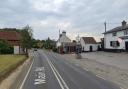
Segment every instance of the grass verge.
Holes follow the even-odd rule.
[[[0,55],[0,82],[6,77],[15,69],[27,59],[28,58],[24,55]]]

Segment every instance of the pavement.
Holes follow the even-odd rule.
[[[98,52],[93,52],[83,53],[81,54],[83,58],[95,61],[108,65],[116,67],[121,69],[128,70],[128,53],[123,52],[125,53],[118,53],[106,52],[100,51],[102,52],[98,51],[100,52],[96,51]]]
[[[60,55],[52,52],[48,52],[41,50],[37,50],[39,51],[34,52],[34,57],[32,62],[30,66],[21,83],[17,89],[120,89],[117,85],[111,82],[110,82],[98,77],[90,72],[85,70],[78,66],[74,65],[74,64],[67,61]],[[13,89],[15,89],[14,87]]]

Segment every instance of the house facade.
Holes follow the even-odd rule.
[[[93,37],[81,37],[80,42],[82,47],[82,51],[84,52],[88,52],[91,51],[89,52],[96,51],[98,50],[98,45],[96,41]]]
[[[71,39],[66,36],[66,32],[64,31],[63,30],[62,34],[60,34],[59,38],[56,44],[56,45],[58,49],[59,53],[70,53],[75,52],[76,48],[76,43],[75,42],[71,42]]]
[[[12,46],[13,46],[14,50],[14,54],[23,54],[23,52],[20,41],[21,41],[21,37],[20,34],[14,31],[0,31],[0,40],[4,40],[9,44]]]
[[[105,32],[104,35],[104,47],[106,51],[128,51],[128,23],[127,25],[126,21],[123,21],[121,26],[119,26],[110,30]]]

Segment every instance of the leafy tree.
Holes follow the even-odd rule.
[[[12,54],[13,52],[13,47],[9,45],[6,41],[0,40],[0,54]]]
[[[43,48],[45,41],[44,40],[40,40],[32,39],[32,48]]]
[[[43,47],[46,49],[52,50],[54,51],[58,50],[56,48],[56,42],[53,40],[52,40],[48,37],[44,43]]]
[[[32,28],[28,25],[26,26],[21,30],[21,34],[22,38],[21,41],[23,49],[24,52],[28,53],[28,48],[29,50],[32,46],[33,32]],[[25,50],[26,48],[26,52]]]

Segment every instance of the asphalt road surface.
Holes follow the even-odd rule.
[[[34,58],[30,67],[18,89],[121,89],[118,86],[111,82],[109,82],[97,77],[93,74],[88,71],[86,71],[83,69],[79,67],[72,64],[65,60],[64,59],[61,55],[51,52],[41,51],[43,50],[39,50],[34,52]]]

